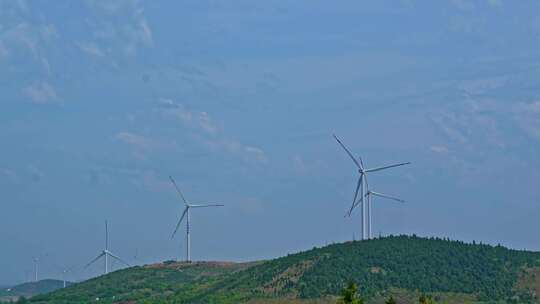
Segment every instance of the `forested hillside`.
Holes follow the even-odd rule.
[[[17,285],[10,288],[2,288],[0,291],[0,302],[4,299],[14,299],[20,297],[31,297],[37,295],[51,292],[59,289],[63,287],[63,281],[50,279],[46,279],[35,282],[30,282]],[[69,281],[67,285],[71,284]]]
[[[369,299],[376,299],[393,290],[439,294],[460,294],[479,301],[496,300],[525,302],[534,300],[534,291],[538,290],[535,275],[540,266],[540,253],[507,249],[501,246],[493,246],[440,239],[429,239],[412,236],[393,236],[373,240],[342,243],[319,248],[252,265],[246,264],[226,264],[220,265],[204,264],[164,267],[138,267],[120,271],[45,296],[33,298],[34,303],[82,303],[98,296],[104,304],[122,300],[134,300],[138,303],[235,303],[258,299],[286,298],[291,299],[315,299],[338,295],[347,282],[354,281],[359,285],[360,294]]]

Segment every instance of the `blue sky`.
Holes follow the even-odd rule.
[[[59,277],[60,268],[84,265],[100,251],[104,242],[104,219],[110,220],[111,250],[135,264],[183,257],[183,233],[174,241],[168,239],[183,208],[167,178],[172,174],[190,200],[224,202],[227,207],[193,211],[193,258],[199,260],[246,260],[270,258],[332,242],[341,242],[359,235],[359,214],[343,219],[352,199],[356,175],[352,163],[330,136],[335,132],[370,166],[410,160],[414,165],[371,176],[372,189],[405,198],[405,206],[381,200],[374,202],[374,232],[379,233],[431,235],[538,250],[540,135],[540,4],[534,1],[342,1],[338,4],[325,1],[138,1],[134,0],[26,1],[0,0],[0,143],[0,187],[2,210],[0,217],[0,283],[10,284],[30,279],[33,255],[43,256],[41,277]],[[73,272],[71,279],[80,279],[101,273],[101,266]]]

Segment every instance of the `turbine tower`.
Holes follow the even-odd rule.
[[[34,276],[35,274],[34,282],[38,282],[38,267],[39,259],[38,257],[34,257],[33,259],[34,265]]]
[[[62,274],[63,288],[66,288],[67,284],[66,285],[67,281],[67,274],[72,270],[70,269],[62,269]]]
[[[372,197],[375,196],[392,200],[399,202],[404,203],[405,201],[401,199],[387,195],[381,193],[368,190],[365,196],[367,198],[368,214],[368,236],[370,240],[372,237]]]
[[[193,208],[217,207],[225,206],[222,204],[191,204],[187,201],[177,185],[174,179],[170,175],[169,177],[170,179],[180,197],[185,205],[185,208],[181,216],[171,237],[173,239],[181,224],[185,216],[186,219],[186,262],[189,263],[191,262],[190,241],[190,209]]]
[[[108,274],[109,270],[109,257],[115,259],[129,267],[131,266],[126,262],[125,262],[117,256],[112,253],[108,248],[108,242],[109,244],[108,237],[109,237],[108,232],[108,223],[109,222],[105,221],[105,237],[105,249],[93,260],[84,267],[85,269],[97,261],[102,258],[104,258],[104,275]]]
[[[38,279],[39,261],[48,256],[48,253],[44,253],[46,254],[41,254],[37,256],[32,257],[33,264],[34,268],[33,270],[34,274],[34,282],[38,282]]]
[[[401,163],[385,166],[366,169],[363,162],[361,157],[358,157],[359,161],[355,158],[349,150],[335,134],[333,136],[338,143],[342,147],[352,160],[356,166],[359,173],[359,176],[352,204],[349,210],[346,215],[350,216],[352,212],[356,206],[361,205],[361,238],[362,240],[366,239],[366,221],[365,219],[366,215],[365,208],[366,210],[366,205],[364,201],[364,192],[369,192],[369,187],[367,177],[368,173],[380,171],[396,167],[410,164],[410,162]],[[358,195],[360,191],[360,198],[357,202]]]

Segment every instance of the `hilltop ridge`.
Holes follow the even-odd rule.
[[[463,242],[437,238],[424,238],[413,236],[392,236],[365,241],[357,241],[335,244],[320,248],[315,248],[268,261],[249,263],[203,262],[191,264],[179,263],[163,263],[125,269],[54,292],[48,295],[35,297],[33,303],[83,303],[89,299],[99,297],[102,303],[131,300],[135,303],[240,303],[260,299],[322,299],[336,297],[347,282],[354,281],[359,284],[361,294],[374,301],[394,292],[405,293],[423,292],[441,296],[450,295],[461,295],[460,301],[485,301],[490,300],[507,301],[518,299],[521,303],[538,301],[537,296],[538,290],[536,274],[540,274],[540,253],[536,252],[507,249],[503,247],[480,244],[468,244]]]

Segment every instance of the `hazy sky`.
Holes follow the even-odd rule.
[[[223,202],[228,206],[192,212],[192,257],[197,260],[247,260],[269,258],[359,236],[359,212],[349,219],[343,217],[351,202],[357,174],[352,163],[330,136],[334,131],[370,166],[409,160],[414,165],[370,176],[372,189],[404,198],[404,205],[378,199],[374,203],[374,232],[385,234],[415,233],[539,250],[540,187],[540,1],[204,1],[138,1],[134,0],[28,1],[0,0],[0,243],[0,285],[30,280],[33,256],[43,256],[40,277],[60,277],[60,267],[78,266],[69,279],[79,279],[101,273],[101,263],[84,271],[80,269],[104,247],[104,219],[109,219],[112,251],[134,264],[184,257],[184,226],[174,241],[169,239],[183,207],[167,177],[173,175],[190,200]]]

